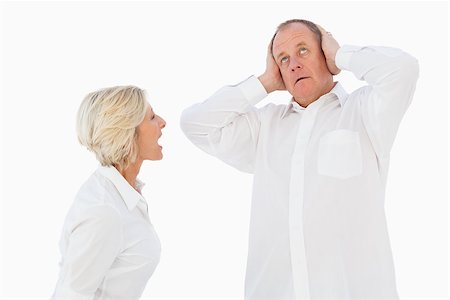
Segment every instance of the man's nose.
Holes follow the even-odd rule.
[[[303,64],[298,60],[295,57],[290,60],[290,66],[289,66],[292,72],[294,72],[298,69],[302,69],[303,68]]]

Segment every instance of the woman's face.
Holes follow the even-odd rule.
[[[141,122],[137,128],[138,138],[139,154],[139,158],[143,160],[161,160],[163,156],[162,151],[162,147],[157,143],[162,134],[161,130],[165,127],[166,123],[162,118],[154,113],[152,108],[149,104],[148,106],[144,120]]]

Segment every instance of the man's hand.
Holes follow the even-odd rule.
[[[322,35],[322,44],[321,46],[325,56],[328,69],[333,75],[337,75],[341,71],[336,65],[335,61],[336,53],[337,51],[340,47],[338,43],[333,37],[330,32],[328,32],[323,28],[320,25],[316,24],[320,30]]]
[[[266,62],[266,69],[264,73],[258,77],[258,78],[264,87],[267,93],[270,93],[276,90],[284,90],[286,89],[279,69],[273,57],[271,49],[272,47],[272,43],[270,43],[268,48]]]

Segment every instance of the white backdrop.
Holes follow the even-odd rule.
[[[1,77],[2,175],[1,214],[1,287],[3,299],[48,299],[56,284],[59,258],[58,242],[65,215],[79,187],[98,165],[94,156],[77,143],[75,131],[75,114],[84,95],[93,90],[112,85],[135,84],[147,90],[152,107],[168,122],[161,140],[165,157],[161,162],[144,162],[139,177],[147,183],[144,193],[149,203],[150,216],[162,242],[161,262],[147,286],[142,299],[242,299],[246,258],[252,178],[201,152],[186,139],[179,128],[179,116],[185,107],[203,100],[225,84],[234,84],[253,74],[264,72],[267,45],[277,25],[289,18],[305,18],[320,24],[342,44],[394,46],[401,48],[418,58],[421,70],[414,100],[401,125],[392,153],[386,200],[386,209],[400,296],[404,299],[447,299],[448,295],[448,23],[448,2],[297,2],[123,2],[1,3]],[[362,85],[347,71],[336,77],[349,92]],[[275,92],[260,105],[270,102],[285,103],[290,99],[287,92]]]

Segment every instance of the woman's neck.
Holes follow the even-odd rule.
[[[136,190],[140,193],[140,192],[137,188],[136,183],[136,179],[143,161],[138,159],[135,163],[131,163],[128,167],[123,170],[118,170],[128,183]]]

